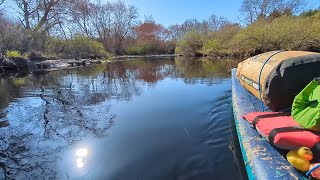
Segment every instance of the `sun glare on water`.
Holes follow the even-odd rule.
[[[87,157],[89,153],[88,149],[86,148],[80,148],[75,151],[76,160],[76,164],[77,168],[81,169],[82,168],[85,166],[85,162]]]

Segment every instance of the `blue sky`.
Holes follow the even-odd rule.
[[[181,23],[190,18],[195,18],[199,20],[207,19],[210,15],[214,14],[218,16],[224,16],[231,20],[237,20],[239,15],[238,11],[241,5],[241,0],[228,0],[227,2],[223,0],[127,0],[128,3],[133,4],[139,9],[139,13],[142,18],[144,14],[148,15],[152,15],[155,21],[166,26],[177,23]]]
[[[195,18],[199,20],[207,19],[210,15],[214,14],[218,16],[222,16],[232,21],[236,22],[240,22],[240,15],[239,10],[241,6],[242,0],[124,0],[126,3],[135,5],[139,11],[140,19],[143,19],[144,15],[152,15],[153,19],[158,23],[168,26],[172,24],[178,23],[182,23],[186,20],[190,18]],[[314,8],[320,6],[320,0],[306,0],[308,3],[308,7],[312,7]]]

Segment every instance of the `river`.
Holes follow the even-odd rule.
[[[179,58],[174,59],[165,58],[161,59],[141,59],[117,62],[77,69],[72,69],[42,73],[26,74],[0,78],[0,179],[99,179],[122,180],[183,180],[246,179],[244,168],[234,126],[231,99],[231,82],[229,70],[237,65],[239,61],[222,59],[218,60],[199,59],[195,60]]]

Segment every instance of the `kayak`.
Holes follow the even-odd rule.
[[[262,111],[261,101],[254,96],[241,85],[236,77],[236,69],[232,69],[232,99],[234,118],[239,142],[245,166],[247,173],[249,179],[307,179],[303,174],[298,171],[292,166],[289,163],[285,158],[285,152],[272,146],[254,129],[250,125],[243,117],[246,114],[252,112],[257,112]],[[267,109],[263,109],[266,111],[271,111]]]

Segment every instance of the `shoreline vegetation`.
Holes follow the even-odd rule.
[[[123,1],[101,2],[86,0],[48,0],[38,1],[34,0],[26,1],[15,0],[11,3],[7,0],[0,0],[0,59],[0,73],[10,70],[16,71],[28,69],[57,69],[83,66],[117,60],[128,60],[138,57],[170,57],[174,56],[197,57],[205,56],[212,59],[231,58],[243,59],[258,54],[274,50],[300,50],[320,52],[320,8],[314,9],[308,9],[307,0],[266,0],[262,1],[242,0],[242,5],[240,10],[241,18],[238,22],[232,22],[223,17],[212,15],[206,20],[189,19],[181,24],[176,24],[166,27],[158,23],[150,16],[145,16],[143,20],[139,19],[138,9],[133,5],[128,4]],[[9,3],[17,17],[10,16],[11,12],[4,10]]]

